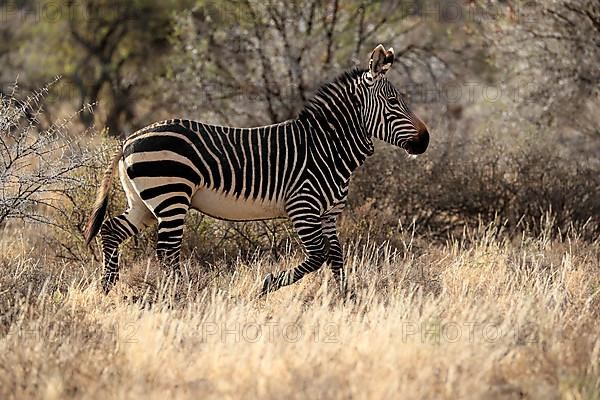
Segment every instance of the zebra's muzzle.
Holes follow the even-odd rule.
[[[424,153],[427,149],[429,144],[429,134],[427,128],[418,133],[413,137],[407,140],[402,146],[408,153],[412,155],[416,155]]]

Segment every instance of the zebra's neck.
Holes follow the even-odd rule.
[[[362,70],[353,70],[344,74],[332,82],[323,86],[317,93],[313,99],[309,101],[297,119],[297,123],[302,125],[308,133],[309,142],[313,143],[314,151],[320,152],[322,157],[328,157],[332,162],[331,167],[335,168],[339,175],[347,179],[354,170],[364,162],[367,157],[373,153],[373,144],[364,125],[358,97],[358,85],[362,85]]]

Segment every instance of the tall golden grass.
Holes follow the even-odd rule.
[[[600,393],[600,245],[579,240],[574,232],[557,238],[545,234],[508,239],[494,224],[472,230],[444,244],[428,244],[418,238],[407,240],[402,251],[367,241],[349,242],[346,248],[352,295],[341,299],[327,268],[262,300],[256,297],[261,276],[268,271],[291,267],[302,255],[291,251],[280,265],[238,262],[234,272],[216,267],[206,272],[191,261],[184,261],[185,276],[176,284],[149,260],[124,267],[121,281],[107,297],[97,287],[100,265],[63,262],[44,256],[42,247],[32,248],[30,234],[3,236],[0,272],[0,398],[281,398],[489,398],[493,399],[536,398],[599,399]]]

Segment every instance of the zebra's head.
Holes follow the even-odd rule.
[[[363,74],[364,86],[362,95],[363,101],[363,111],[365,127],[372,136],[402,148],[411,155],[423,154],[429,145],[429,135],[426,125],[414,114],[410,110],[402,98],[401,94],[385,76],[386,72],[390,69],[394,61],[394,54],[393,47],[387,50],[380,44],[372,51],[369,63],[369,69]]]

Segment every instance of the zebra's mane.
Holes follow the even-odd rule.
[[[328,99],[331,97],[328,90],[334,87],[343,86],[361,76],[368,70],[359,68],[354,68],[344,72],[332,81],[325,84],[320,87],[312,98],[306,102],[302,110],[298,116],[299,120],[307,117],[311,113],[320,112],[321,109],[322,111],[323,99]]]

